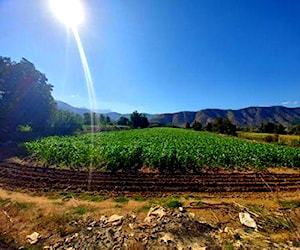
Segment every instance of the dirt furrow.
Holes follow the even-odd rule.
[[[66,189],[73,190],[106,191],[135,192],[232,192],[263,192],[283,190],[295,190],[300,188],[300,174],[245,173],[225,173],[211,172],[196,174],[177,174],[171,175],[152,173],[140,173],[136,174],[122,173],[113,174],[93,171],[89,180],[89,171],[79,171],[65,170],[37,167],[30,167],[19,164],[3,163],[0,166],[0,183],[5,186],[18,187],[22,187],[31,189],[54,190]]]

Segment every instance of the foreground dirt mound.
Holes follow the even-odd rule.
[[[216,236],[217,229],[206,223],[195,219],[192,215],[186,212],[182,211],[168,209],[158,206],[153,206],[150,210],[146,218],[142,221],[138,220],[134,215],[123,216],[113,215],[110,217],[103,216],[99,221],[94,221],[90,219],[80,223],[81,230],[71,235],[62,238],[62,240],[44,248],[45,249],[53,249],[57,250],[68,249],[155,249],[217,249],[222,249],[217,242]]]

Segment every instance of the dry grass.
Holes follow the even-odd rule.
[[[267,133],[244,132],[243,132],[239,132],[238,135],[238,137],[245,139],[252,140],[260,142],[275,142],[279,144],[280,145],[284,145],[294,147],[300,147],[300,136],[298,135],[278,135]]]
[[[104,200],[100,202],[93,201],[92,194],[80,194],[84,197],[89,197],[85,200],[77,199],[77,197],[70,195],[70,199],[58,194],[51,194],[51,199],[44,195],[31,195],[27,193],[7,191],[0,188],[0,236],[8,241],[14,240],[17,247],[26,244],[26,235],[30,234],[35,231],[40,233],[45,241],[49,240],[54,241],[60,237],[75,232],[79,229],[69,222],[86,218],[91,217],[96,220],[104,215],[109,216],[113,214],[125,215],[135,213],[139,219],[143,219],[146,215],[148,209],[153,203],[165,205],[174,198],[183,201],[187,207],[192,202],[199,202],[199,196],[202,203],[217,204],[224,204],[223,206],[214,208],[215,209],[200,207],[187,209],[194,214],[196,218],[218,226],[223,225],[231,226],[237,228],[241,227],[238,217],[238,213],[233,204],[239,204],[246,207],[250,204],[254,207],[260,207],[271,213],[281,213],[282,206],[278,201],[277,197],[270,193],[264,194],[251,194],[247,193],[231,194],[226,197],[222,194],[186,194],[183,196],[151,197],[145,200],[140,198],[136,200],[134,196],[124,203],[116,202],[113,198]],[[300,201],[300,191],[295,192],[290,192],[280,193],[281,200],[292,207],[290,214],[291,219],[295,222],[297,228],[300,228],[299,214],[300,210],[291,205],[295,201]],[[283,238],[278,237],[278,232],[274,232],[274,236],[270,235],[279,241],[283,241],[294,237],[293,233],[287,230],[282,232]],[[142,245],[132,242],[132,245],[128,245],[128,249],[143,249]],[[115,207],[116,204],[122,206],[120,207]]]

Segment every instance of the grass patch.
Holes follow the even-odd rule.
[[[119,204],[117,204],[116,203],[115,208],[123,208],[123,205]]]
[[[56,200],[62,198],[62,195],[57,193],[55,194],[51,194],[47,196],[47,199],[52,200]]]
[[[84,206],[80,206],[78,207],[73,210],[73,214],[83,215],[89,211],[89,208]]]
[[[261,206],[254,204],[247,204],[247,205],[246,207],[253,212],[261,214],[265,213],[264,212],[263,208]]]
[[[232,242],[227,242],[226,249],[229,250],[234,250],[234,246]]]
[[[199,201],[195,204],[196,207],[201,208],[205,206],[205,204],[203,202]]]
[[[146,199],[148,198],[141,196],[135,196],[134,199],[136,201],[140,201],[140,202],[148,200]]]
[[[193,198],[196,200],[200,201],[201,200],[203,199],[199,196],[194,196]]]
[[[167,205],[168,208],[176,208],[184,206],[183,205],[183,203],[181,201],[177,200],[173,200],[167,203]]]
[[[8,199],[4,199],[0,198],[0,205],[4,205],[8,203],[8,202],[12,200]]]
[[[150,205],[147,205],[143,206],[136,210],[137,213],[142,212],[150,211],[148,210],[152,207]]]
[[[35,205],[34,203],[28,202],[16,202],[15,204],[16,208],[20,209],[21,210],[28,210],[34,207]]]
[[[267,219],[268,223],[274,228],[289,230],[293,229],[295,226],[287,221],[283,218],[278,217],[268,216]]]
[[[250,228],[245,228],[244,231],[249,234],[253,234],[254,230]]]
[[[120,196],[122,197],[117,197],[113,200],[116,200],[114,201],[120,203],[124,203],[129,201],[126,197]]]
[[[292,208],[296,208],[300,207],[300,201],[294,201],[280,200],[279,202],[282,208],[290,209]]]
[[[63,196],[66,198],[70,198],[70,199],[74,197],[75,196],[73,192],[65,192],[67,193],[63,193]]]
[[[78,209],[79,207],[73,209],[66,212],[55,212],[51,214],[48,215],[50,216],[44,216],[41,214],[42,215],[37,218],[38,227],[39,226],[41,230],[47,230],[51,229],[51,233],[55,235],[56,234],[60,235],[62,237],[66,236],[78,231],[80,226],[76,224],[70,223],[70,222],[79,220],[81,215],[78,213],[80,213],[84,212]]]
[[[276,216],[273,214],[263,209],[263,207],[253,204],[248,204],[247,207],[249,210],[255,213],[259,216],[256,220],[257,224],[259,224],[264,230],[268,229],[272,231],[277,230],[275,229],[291,230],[296,226],[285,219],[286,218]]]
[[[63,201],[54,201],[53,203],[54,205],[61,206],[65,204]]]
[[[80,199],[81,199],[93,202],[101,202],[107,200],[108,198],[107,196],[103,196],[95,194],[90,194],[86,193],[82,195],[81,194]]]

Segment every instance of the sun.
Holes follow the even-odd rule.
[[[80,0],[50,0],[50,5],[54,13],[62,23],[69,27],[75,27],[82,23],[84,18],[83,8],[81,3]]]

